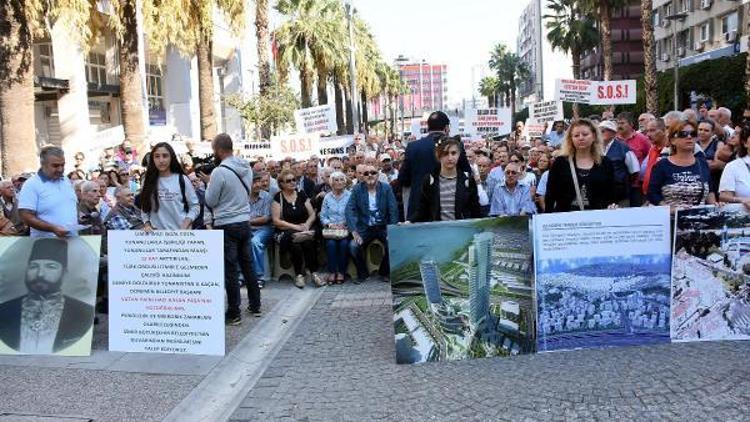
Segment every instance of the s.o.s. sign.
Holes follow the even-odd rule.
[[[622,80],[620,81],[603,81],[597,82],[592,100],[592,104],[602,105],[623,104],[632,104],[636,103],[636,80]]]
[[[297,133],[297,134],[282,136],[275,136],[271,138],[271,148],[273,156],[279,159],[290,157],[299,160],[305,160],[310,158],[311,156],[319,154],[319,141],[320,137],[318,133],[308,134]]]

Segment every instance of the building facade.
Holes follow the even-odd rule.
[[[121,115],[119,75],[119,55],[117,39],[112,32],[105,32],[86,54],[77,43],[71,41],[71,29],[57,22],[46,37],[35,42],[33,47],[34,63],[35,119],[37,146],[48,144],[62,146],[71,157],[77,152],[96,155],[104,148],[120,144],[124,138]],[[197,61],[195,57],[185,57],[172,48],[168,48],[165,57],[157,58],[149,51],[142,25],[139,25],[139,49],[145,122],[148,142],[169,141],[174,134],[189,139],[200,140]],[[228,133],[235,139],[243,139],[245,135],[242,120],[236,111],[225,105],[223,97],[231,93],[252,94],[257,86],[255,42],[254,31],[246,30],[241,39],[233,37],[222,17],[217,13],[213,44],[215,111],[219,131]],[[254,5],[248,1],[246,21],[246,28],[252,28]],[[107,15],[106,8],[98,7],[98,14]]]
[[[420,271],[427,301],[431,305],[438,305],[442,304],[442,297],[440,287],[440,271],[435,259],[424,258],[420,263]]]
[[[656,43],[657,69],[661,71],[673,68],[678,61],[680,66],[686,66],[706,60],[735,55],[747,50],[747,14],[749,6],[740,1],[720,0],[653,0],[654,34]]]
[[[401,76],[408,86],[409,92],[404,95],[404,114],[411,116],[417,116],[427,111],[442,110],[448,106],[447,83],[448,85],[447,64],[429,64],[425,60],[413,61],[403,56],[399,56],[395,61],[395,65]]]
[[[564,53],[553,49],[547,38],[548,31],[544,16],[552,13],[546,6],[546,0],[531,0],[519,18],[518,33],[516,45],[516,53],[527,66],[530,74],[526,80],[522,81],[518,88],[518,95],[517,108],[521,109],[531,103],[539,101],[554,99],[555,81],[561,78],[572,78],[572,59]]]
[[[612,48],[612,64],[613,70],[611,80],[635,79],[643,74],[644,66],[643,40],[640,7],[640,0],[630,0],[628,6],[612,10],[611,28]],[[603,80],[604,70],[602,50],[601,44],[595,48],[586,52],[581,62],[581,75],[583,79],[596,80]]]
[[[470,313],[469,313],[471,326],[477,331],[486,320],[489,315],[490,305],[491,265],[492,233],[485,232],[474,236],[474,240],[468,249],[469,296]]]

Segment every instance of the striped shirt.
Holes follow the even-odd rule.
[[[448,221],[455,220],[455,209],[456,187],[456,177],[448,178],[441,175],[439,178],[440,211],[440,217],[441,221]]]

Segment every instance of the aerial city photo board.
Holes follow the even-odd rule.
[[[669,209],[665,207],[653,207],[538,215],[533,219],[536,293],[538,307],[537,352],[652,344],[669,342],[670,270],[670,220]]]
[[[532,256],[528,217],[505,217],[498,218],[390,226],[388,230],[397,363],[413,363],[456,360],[530,353],[534,351],[535,322]]]
[[[673,341],[734,340],[750,339],[750,257],[750,215],[740,203],[720,207],[713,206],[677,211],[672,282],[673,297],[671,305],[672,321],[671,337]]]

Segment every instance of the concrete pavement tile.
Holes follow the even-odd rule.
[[[106,369],[113,371],[155,374],[184,375],[200,375],[205,376],[224,357],[218,356],[188,355],[180,355],[156,353],[127,353]]]

